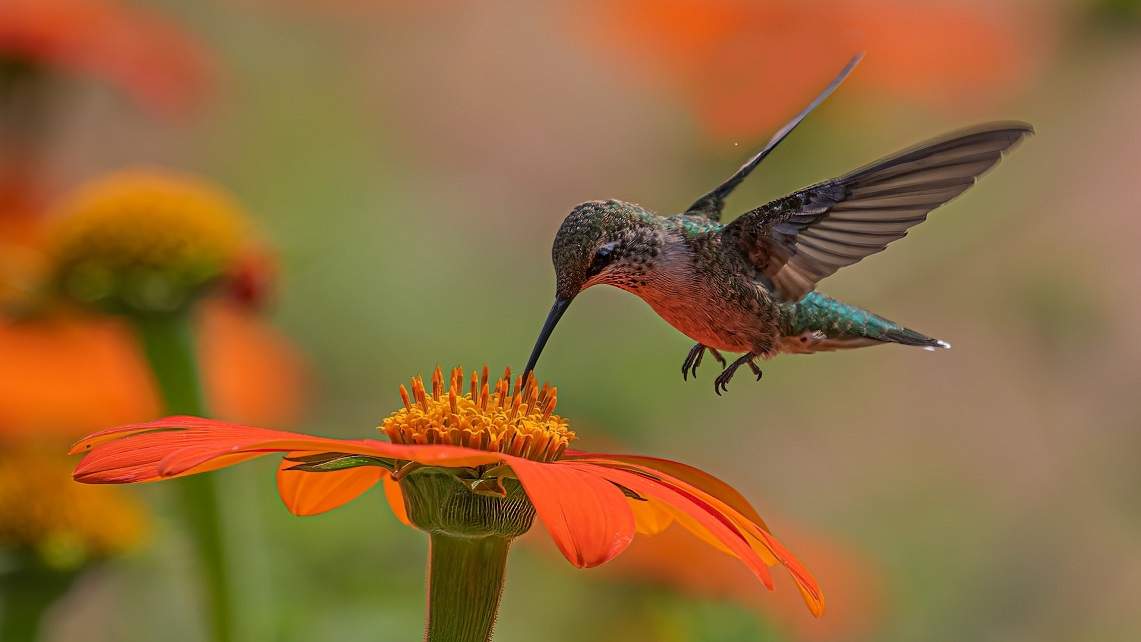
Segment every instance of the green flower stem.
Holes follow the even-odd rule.
[[[504,537],[494,536],[471,538],[450,535],[436,532],[430,535],[429,566],[429,598],[426,642],[489,642],[499,606],[510,540]]]
[[[39,639],[39,632],[47,610],[67,591],[75,577],[75,573],[48,569],[33,565],[0,576],[0,641],[33,642]]]
[[[234,639],[233,617],[234,609],[232,586],[230,581],[219,504],[219,494],[213,477],[202,475],[177,480],[181,509],[203,568],[206,598],[215,642],[228,642]],[[207,414],[202,392],[190,312],[165,315],[139,315],[133,318],[136,331],[157,384],[167,413],[203,416]]]

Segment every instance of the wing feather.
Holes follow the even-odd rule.
[[[685,214],[693,216],[702,216],[714,221],[719,221],[727,197],[807,116],[837,89],[851,73],[863,58],[863,53],[854,56],[826,88],[796,116],[777,131],[763,148],[748,160],[732,175],[712,190],[699,198],[687,208]]]
[[[926,219],[929,212],[964,192],[1033,129],[1024,123],[994,123],[955,133],[908,149],[839,177],[807,188],[742,215],[720,233],[735,242],[757,271],[759,280],[770,283],[784,300],[797,300],[814,288],[816,283],[837,270],[885,249],[888,244],[904,236],[910,228]]]

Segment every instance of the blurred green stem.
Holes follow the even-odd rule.
[[[492,636],[492,631],[500,601],[510,540],[495,536],[475,538],[459,537],[433,532],[430,537],[429,560],[429,598],[426,642],[488,642]]]
[[[212,639],[216,642],[229,642],[234,639],[233,618],[234,607],[219,506],[218,490],[212,477],[200,475],[178,480],[179,496],[184,519],[195,544],[202,567],[206,602],[211,617]],[[190,312],[165,315],[138,316],[133,319],[136,331],[160,392],[167,414],[203,416],[207,414],[203,397]]]
[[[75,576],[71,573],[54,571],[37,567],[32,567],[5,574],[0,581],[2,588],[0,611],[0,642],[35,642],[39,636],[39,631],[48,608],[68,590]]]

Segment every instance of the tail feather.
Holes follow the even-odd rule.
[[[938,349],[949,349],[951,346],[948,342],[930,337],[918,332],[905,327],[897,327],[891,329],[884,333],[884,336],[887,341],[910,346],[917,346],[926,348],[931,350]]]
[[[928,350],[947,349],[951,347],[949,343],[923,334],[863,309],[840,302],[817,292],[811,292],[796,303],[782,305],[782,331],[785,337],[782,343],[782,351],[806,353],[862,347],[886,343],[897,343],[903,345],[921,347]]]

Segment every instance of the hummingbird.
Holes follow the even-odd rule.
[[[803,354],[893,343],[933,350],[950,348],[950,344],[815,291],[818,281],[881,250],[927,218],[928,213],[967,190],[1021,140],[1034,132],[1031,126],[1021,122],[991,122],[930,140],[834,178],[811,185],[746,212],[726,224],[720,221],[727,196],[820,104],[843,82],[862,59],[859,53],[813,101],[772,136],[768,143],[727,179],[680,213],[665,218],[640,205],[619,200],[592,200],[575,206],[559,227],[551,250],[556,276],[555,299],[526,365],[524,377],[532,372],[552,332],[576,296],[593,285],[613,285],[641,297],[662,318],[695,342],[682,363],[682,379],[694,378],[707,350],[724,367],[713,383],[719,397],[740,367],[747,366],[759,381],[763,373],[755,361],[784,353]],[[729,363],[720,352],[742,353]]]

